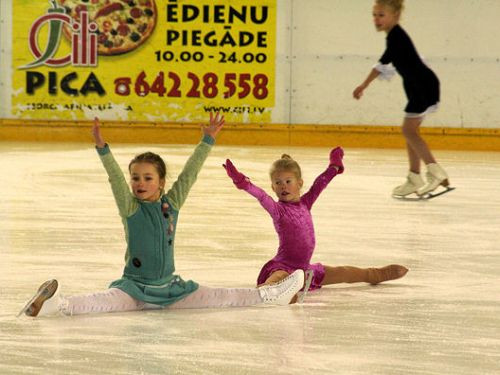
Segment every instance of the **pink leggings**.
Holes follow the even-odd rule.
[[[132,311],[150,309],[180,309],[203,308],[241,307],[261,304],[263,301],[257,288],[215,288],[205,287],[200,285],[198,289],[183,299],[165,307],[140,301],[132,297],[118,288],[111,288],[105,291],[90,294],[71,296],[66,297],[62,296],[59,309],[64,315],[74,315],[94,313]]]

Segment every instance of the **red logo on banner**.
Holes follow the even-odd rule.
[[[36,60],[20,68],[22,69],[31,68],[36,66],[45,65],[53,67],[60,67],[71,63],[74,66],[97,66],[97,33],[98,27],[96,23],[89,21],[88,12],[84,11],[80,12],[80,22],[76,21],[66,14],[64,8],[58,7],[54,0],[52,2],[53,8],[50,8],[46,14],[36,19],[31,26],[29,34],[29,48]],[[55,55],[59,48],[64,26],[71,37],[71,53],[64,57],[56,58]],[[37,42],[41,27],[47,23],[49,24],[49,34],[45,48],[41,50]]]

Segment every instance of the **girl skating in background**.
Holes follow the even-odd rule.
[[[263,303],[286,305],[303,286],[305,274],[301,270],[291,275],[278,285],[255,288],[211,288],[199,285],[193,281],[185,281],[175,273],[174,258],[174,243],[179,212],[215,140],[224,123],[224,118],[218,114],[210,116],[210,124],[202,125],[203,137],[184,167],[178,178],[167,192],[164,191],[166,171],[165,164],[160,156],[150,152],[138,155],[129,163],[130,181],[130,189],[119,166],[101,135],[99,120],[95,119],[93,131],[97,151],[107,172],[115,200],[124,226],[127,245],[123,277],[111,283],[108,290],[91,294],[68,296],[60,296],[58,280],[49,280],[43,284],[21,312],[29,316],[50,315],[60,313],[66,315],[168,308],[197,308],[259,305]]]
[[[405,267],[398,265],[391,265],[380,268],[361,268],[349,266],[331,267],[320,263],[310,264],[315,246],[315,239],[314,228],[311,213],[311,208],[318,197],[336,175],[343,173],[343,151],[339,146],[330,152],[329,164],[325,171],[317,177],[308,192],[302,195],[301,190],[303,183],[299,164],[288,155],[284,154],[281,158],[273,163],[270,172],[271,186],[278,199],[277,203],[263,190],[253,184],[244,174],[240,173],[228,158],[224,167],[228,175],[233,181],[236,187],[245,191],[256,198],[262,206],[272,217],[275,229],[279,237],[279,246],[276,256],[264,265],[259,274],[256,285],[271,285],[284,279],[297,270],[305,270],[311,277],[306,285],[311,289],[316,289],[328,284],[363,282],[374,284],[399,278],[405,275],[408,271]]]
[[[360,99],[364,91],[374,79],[381,75],[387,79],[391,76],[388,64],[392,63],[396,70],[402,77],[404,89],[408,100],[405,110],[405,115],[402,127],[402,131],[405,138],[409,162],[409,171],[406,182],[394,188],[393,195],[397,197],[404,197],[413,193],[423,196],[433,191],[442,184],[445,188],[449,186],[448,176],[442,167],[437,163],[428,146],[419,133],[419,128],[426,114],[437,110],[440,95],[439,80],[432,70],[422,61],[408,35],[398,23],[403,9],[403,0],[376,0],[373,9],[373,16],[376,29],[387,33],[387,47],[379,62],[372,70],[363,83],[354,90],[353,95],[355,99]],[[421,159],[426,164],[427,170],[426,176],[427,182],[423,180],[420,174],[420,163]]]

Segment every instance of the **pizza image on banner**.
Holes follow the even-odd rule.
[[[98,54],[103,55],[115,55],[127,53],[137,48],[145,42],[152,33],[155,27],[157,20],[157,11],[155,0],[57,0],[58,4],[65,9],[66,14],[67,14],[76,21],[80,23],[82,12],[87,12],[91,21],[96,23],[98,27],[97,33],[98,49]],[[66,24],[63,29],[64,35],[71,41],[72,30],[70,26]]]

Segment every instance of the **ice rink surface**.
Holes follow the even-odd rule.
[[[0,374],[385,374],[500,374],[500,153],[436,151],[436,156],[447,171],[456,190],[427,202],[403,202],[390,198],[391,189],[404,181],[407,167],[405,150],[345,149],[345,173],[336,177],[313,206],[317,244],[313,261],[331,265],[381,266],[397,262],[411,269],[405,278],[375,286],[364,284],[340,284],[309,294],[303,305],[200,310],[155,311],[31,319],[26,317],[16,318],[17,312],[43,281],[57,277],[66,295],[100,291],[121,276],[125,246],[122,226],[104,170],[91,144],[0,143],[2,197],[0,201]],[[306,190],[327,165],[329,148],[235,147],[215,146],[181,211],[176,241],[176,273],[208,286],[241,287],[253,286],[261,266],[276,253],[277,239],[270,218],[254,198],[235,188],[220,165],[229,157],[256,184],[271,192],[267,173],[271,163],[286,151],[302,165]],[[160,153],[166,161],[172,184],[194,146],[122,145],[110,145],[124,171],[133,155],[148,150]]]

